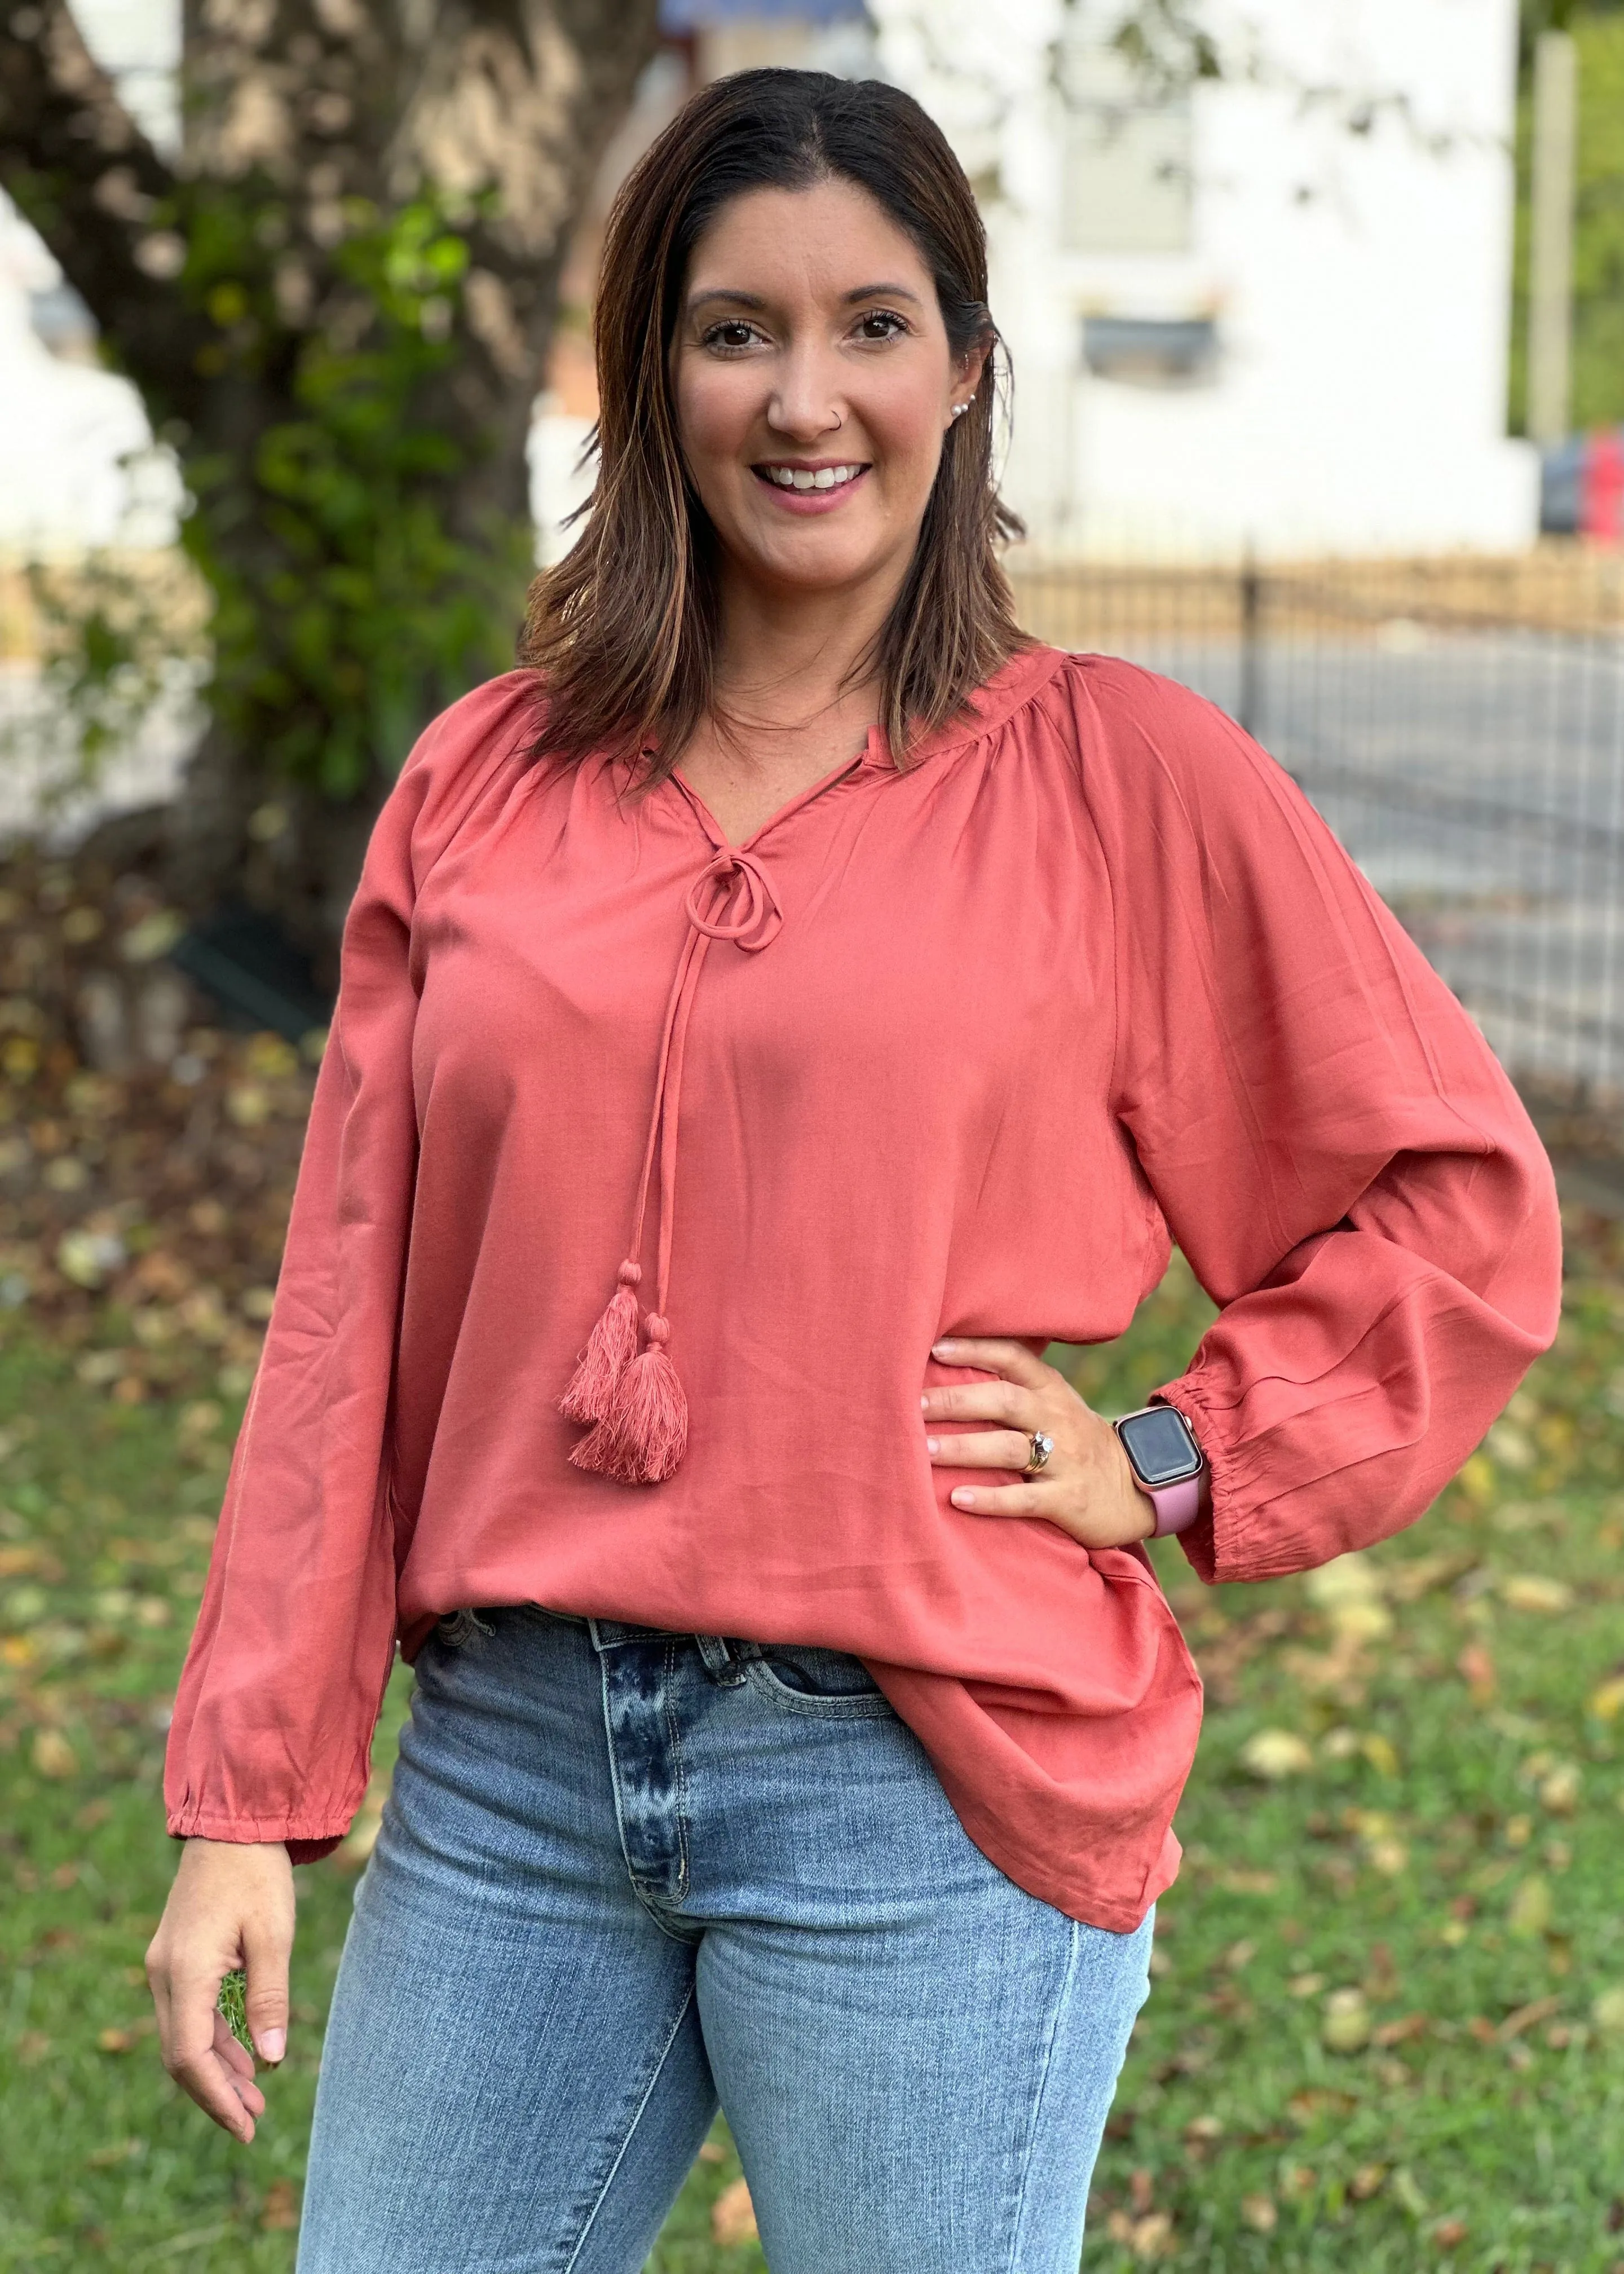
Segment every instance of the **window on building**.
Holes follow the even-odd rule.
[[[1149,89],[1125,57],[1107,44],[1078,38],[1062,49],[1058,76],[1063,104],[1063,182],[1062,243],[1070,251],[1107,253],[1178,253],[1189,250],[1192,234],[1192,125],[1188,92],[1161,93]]]
[[[1097,376],[1128,384],[1166,387],[1199,385],[1215,377],[1219,346],[1216,322],[1210,317],[1162,319],[1093,314],[1085,317],[1083,330],[1084,359],[1089,371]]]

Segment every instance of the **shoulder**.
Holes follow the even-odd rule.
[[[531,753],[542,727],[545,699],[537,674],[521,670],[505,674],[469,691],[439,714],[419,735],[374,824],[351,916],[352,934],[373,909],[404,918],[433,865],[455,837],[477,822],[477,815],[500,810],[512,789],[532,767]]]
[[[545,701],[540,676],[532,670],[516,669],[473,688],[439,714],[421,733],[405,763],[398,782],[424,812],[464,795],[493,772],[527,760],[543,725]]]
[[[1118,658],[1079,653],[1067,656],[1052,683],[1049,707],[1075,760],[1086,799],[1098,820],[1127,835],[1162,838],[1169,829],[1207,840],[1306,827],[1317,836],[1320,825],[1307,801],[1286,771],[1219,706],[1181,683]]]
[[[380,832],[408,842],[417,884],[480,805],[504,798],[517,778],[529,771],[545,711],[542,682],[536,672],[521,669],[504,674],[470,690],[437,716],[418,736],[380,816]]]

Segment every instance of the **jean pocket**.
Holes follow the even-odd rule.
[[[859,1660],[843,1653],[818,1645],[760,1645],[746,1661],[747,1675],[759,1692],[795,1712],[848,1718],[885,1718],[893,1711]]]

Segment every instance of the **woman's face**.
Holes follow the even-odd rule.
[[[785,593],[854,587],[904,573],[915,545],[954,405],[972,395],[985,358],[981,348],[960,362],[951,352],[932,278],[913,242],[863,191],[841,179],[800,190],[760,189],[741,194],[724,207],[694,246],[673,342],[672,365],[680,436],[691,478],[734,572]]]

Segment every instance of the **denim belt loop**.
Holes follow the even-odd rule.
[[[694,1638],[707,1674],[722,1686],[737,1686],[746,1679],[745,1668],[740,1654],[726,1638],[718,1636],[700,1634]]]

